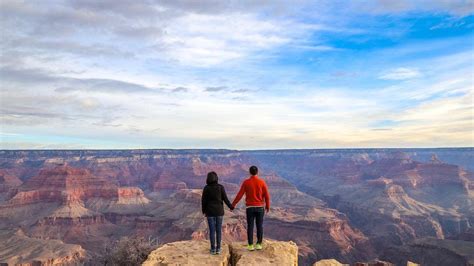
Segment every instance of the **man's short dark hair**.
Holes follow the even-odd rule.
[[[209,186],[209,184],[218,183],[218,178],[217,174],[213,171],[207,174],[207,178],[206,182]]]
[[[253,175],[253,176],[258,174],[258,168],[255,166],[251,166],[249,169],[250,174]]]

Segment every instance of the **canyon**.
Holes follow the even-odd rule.
[[[228,150],[76,150],[0,151],[0,242],[7,243],[0,250],[0,262],[15,263],[84,261],[108,243],[126,236],[141,236],[155,238],[162,244],[185,240],[201,241],[207,238],[207,225],[201,212],[200,199],[207,172],[216,171],[231,200],[235,196],[242,181],[247,178],[249,165],[257,165],[270,190],[272,209],[265,217],[265,236],[274,240],[293,241],[298,247],[298,264],[310,265],[319,260],[332,258],[345,264],[378,259],[404,265],[409,260],[434,266],[438,262],[473,263],[469,254],[474,254],[472,227],[474,216],[474,150],[470,148],[447,149],[367,149],[242,151]],[[234,212],[226,211],[223,228],[223,240],[228,243],[246,240],[245,208],[241,202]]]

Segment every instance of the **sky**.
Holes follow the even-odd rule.
[[[156,1],[87,0],[79,1],[20,1],[0,0],[0,149],[84,149],[184,148],[271,149],[304,148],[451,147],[474,147],[474,0],[406,0],[340,1],[336,0],[310,1],[231,1],[213,0],[191,1],[176,0]]]

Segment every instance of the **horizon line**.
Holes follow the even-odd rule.
[[[87,148],[79,149],[81,148],[73,149],[51,149],[47,148],[41,149],[0,149],[1,152],[8,151],[197,151],[201,150],[212,151],[301,151],[324,150],[396,150],[433,149],[474,149],[474,146],[450,146],[448,147],[354,147],[344,148],[340,147],[330,148],[280,148],[270,149],[266,148],[260,149],[240,149],[218,148],[113,148],[109,149],[95,148]]]

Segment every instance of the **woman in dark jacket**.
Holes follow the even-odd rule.
[[[223,202],[232,210],[234,210],[226,194],[224,187],[218,183],[218,175],[214,172],[209,172],[207,175],[206,185],[203,190],[202,199],[202,212],[207,218],[209,229],[209,236],[211,247],[210,251],[212,255],[221,254],[221,234],[224,211]]]

